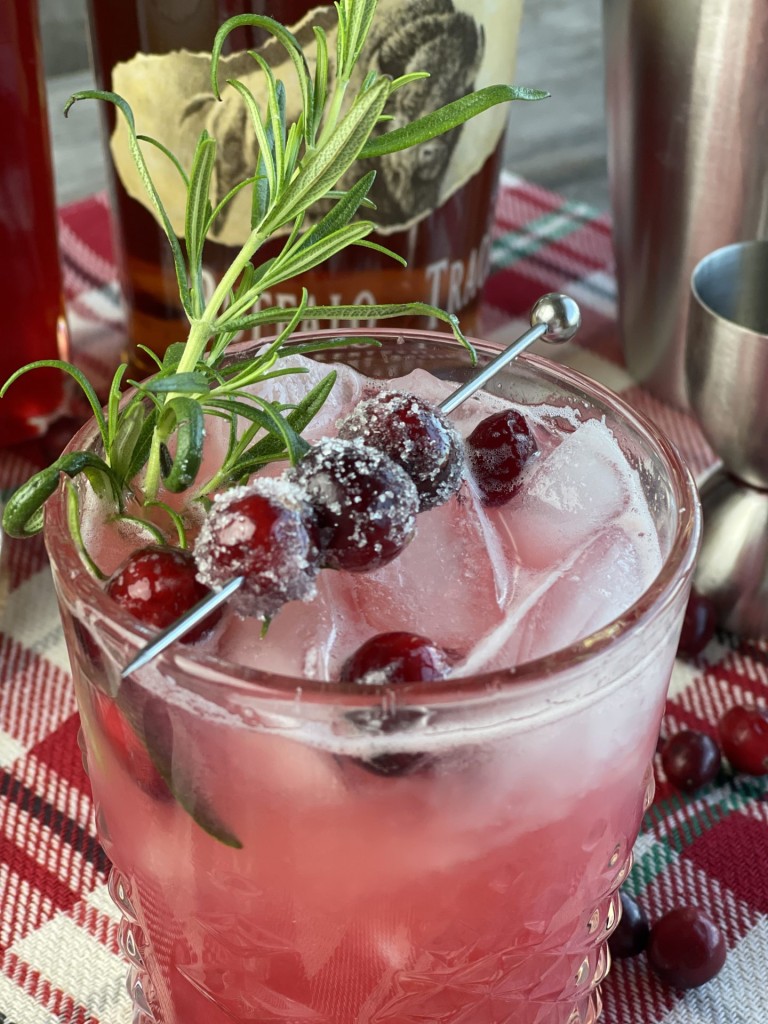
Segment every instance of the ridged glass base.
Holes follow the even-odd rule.
[[[594,945],[588,949],[574,982],[570,998],[574,999],[573,990],[579,993],[576,997],[576,1005],[569,1016],[562,1000],[556,1000],[551,1003],[542,1002],[535,1008],[528,1002],[527,1013],[540,1024],[594,1024],[600,1014],[602,1006],[599,988],[611,965],[606,940],[617,923],[620,912],[618,886],[625,877],[631,863],[630,856],[617,873],[614,890],[590,916],[587,928]],[[109,890],[123,917],[119,931],[119,945],[129,964],[127,984],[133,1007],[132,1024],[186,1024],[181,1021],[166,1021],[158,1006],[153,986],[145,966],[146,941],[131,902],[129,884],[119,871],[113,868],[109,883]],[[467,1006],[462,1009],[462,1020],[467,1021]],[[522,1004],[527,1004],[522,992],[519,997]]]
[[[602,1009],[600,985],[611,967],[607,941],[618,922],[621,911],[619,888],[630,870],[632,857],[622,842],[616,848],[606,868],[607,892],[586,920],[586,942],[582,924],[573,930],[566,922],[566,935],[549,935],[552,952],[540,951],[535,954],[542,967],[540,982],[535,993],[524,985],[515,993],[515,972],[506,976],[502,986],[503,994],[497,1003],[504,1022],[520,1019],[531,1024],[596,1024]],[[161,1010],[162,994],[155,991],[145,963],[148,945],[133,904],[130,880],[113,867],[109,882],[109,891],[122,916],[119,932],[119,945],[129,964],[128,989],[133,1005],[132,1024],[189,1024],[177,1019],[170,1004],[165,1013]],[[217,1006],[227,1019],[240,1020],[220,1004],[216,995],[197,986],[209,1013]],[[380,1008],[379,1020],[402,1019],[405,1007],[400,997],[394,1006]],[[644,810],[651,804],[654,790],[653,772],[649,767],[645,777]],[[574,977],[563,979],[563,963],[573,962],[574,954],[584,957]],[[471,1007],[465,1004],[459,1012],[463,1023],[471,1022]],[[542,984],[548,976],[556,987],[547,994],[542,991]],[[487,1022],[487,1005],[478,1008],[478,1019]],[[454,1013],[449,1010],[447,1016],[440,1015],[439,1020],[447,1024],[454,1019]],[[425,994],[422,990],[419,1002],[422,1008]]]
[[[108,886],[111,897],[123,915],[119,928],[118,938],[119,946],[129,965],[127,988],[132,1001],[133,1009],[132,1024],[162,1024],[151,999],[152,985],[145,967],[142,951],[146,949],[146,940],[137,920],[135,911],[130,898],[130,886],[126,879],[114,866],[110,874]]]

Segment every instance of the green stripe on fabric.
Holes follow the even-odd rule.
[[[501,260],[500,266],[509,266],[520,260],[528,258],[554,241],[558,241],[579,229],[583,225],[565,214],[562,209],[548,213],[526,224],[523,231],[511,231],[501,236],[494,241],[492,248],[492,259],[494,264]]]
[[[493,242],[491,253],[492,265],[494,269],[506,268],[523,259],[528,258],[548,245],[572,234],[599,216],[599,211],[583,203],[565,201],[561,206],[527,223],[521,231],[511,231],[502,235]]]
[[[636,860],[625,884],[630,894],[636,897],[641,896],[643,890],[677,858],[665,841],[659,841],[649,847],[642,856],[637,856]]]
[[[742,781],[738,787],[728,787],[718,799],[706,802],[691,815],[674,824],[668,820],[674,814],[685,809],[685,804],[678,796],[662,802],[657,808],[651,808],[646,817],[644,824],[644,832],[653,830],[645,827],[645,822],[654,821],[665,829],[665,836],[657,842],[668,846],[671,852],[679,854],[692,845],[707,832],[727,819],[731,814],[743,811],[762,794],[763,786],[758,782],[747,782]]]

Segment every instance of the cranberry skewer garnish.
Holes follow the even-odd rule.
[[[335,438],[323,440],[313,447],[289,475],[303,489],[312,507],[320,551],[319,559],[322,567],[352,571],[368,571],[386,564],[399,554],[414,536],[419,500],[415,486],[407,473],[384,453],[361,442]]]
[[[578,305],[567,296],[553,293],[541,297],[534,305],[531,311],[531,328],[464,384],[439,404],[438,408],[444,413],[450,413],[518,355],[536,341],[540,339],[557,344],[570,340],[579,328],[581,321]],[[148,644],[124,668],[121,674],[125,677],[145,665],[177,639],[182,637],[212,610],[220,606],[246,584],[246,576],[241,573],[232,578],[216,592],[175,623],[163,631]]]
[[[443,413],[422,398],[404,392],[383,390],[361,402],[339,427],[339,437],[346,440],[361,439],[366,445],[385,453],[405,471],[416,486],[419,498],[419,511],[426,511],[445,503],[459,488],[462,477],[462,442],[459,434]]]
[[[194,551],[200,578],[213,589],[221,588],[234,578],[242,577],[244,581],[236,596],[237,610],[244,615],[270,617],[287,601],[306,599],[314,594],[316,576],[319,568],[316,523],[306,493],[293,482],[285,478],[261,478],[247,486],[236,488],[217,496],[197,538]]]

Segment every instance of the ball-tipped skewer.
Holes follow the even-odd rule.
[[[561,344],[571,339],[579,328],[581,321],[580,311],[576,302],[568,296],[557,293],[549,293],[539,298],[531,309],[530,319],[531,327],[490,362],[439,404],[438,408],[445,413],[450,413],[484,385],[504,367],[539,339],[554,344]],[[180,639],[229,599],[245,582],[245,576],[237,576],[220,589],[207,596],[176,621],[156,635],[122,670],[121,675],[123,679],[147,664],[174,642]]]

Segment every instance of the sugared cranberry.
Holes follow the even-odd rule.
[[[155,799],[165,800],[171,798],[170,792],[146,748],[114,700],[94,689],[93,694],[94,709],[98,723],[111,752],[141,790]],[[170,742],[170,737],[163,736],[157,738],[158,743]]]
[[[371,570],[386,564],[401,552],[415,533],[418,496],[415,486],[403,469],[382,452],[366,446],[359,440],[351,441],[335,438],[321,441],[308,452],[291,475],[306,492],[314,512],[320,551],[320,564],[324,567],[354,571]]]
[[[714,603],[708,598],[692,590],[687,604],[677,653],[687,657],[695,657],[705,648],[714,635],[717,619],[717,615]]]
[[[664,982],[678,989],[689,989],[701,986],[716,976],[723,967],[726,957],[726,946],[720,930],[702,911],[695,907],[683,906],[670,911],[656,922],[651,930],[648,948],[648,958],[653,969]]]
[[[261,617],[272,616],[286,601],[307,599],[313,595],[318,567],[318,556],[313,515],[305,494],[296,484],[285,479],[262,478],[246,486],[233,489],[217,496],[198,536],[194,551],[199,577],[213,588],[219,588],[237,576],[245,576],[245,583],[233,596],[233,605],[240,614]]]
[[[414,483],[419,495],[419,510],[424,511],[445,503],[460,486],[463,466],[461,437],[446,416],[423,399],[403,392],[383,390],[360,403],[352,414],[345,419],[339,429],[339,437],[349,440],[359,438],[367,445],[385,453],[404,469]]]
[[[429,682],[444,678],[450,670],[450,660],[446,652],[426,638],[412,633],[398,631],[378,634],[362,644],[346,661],[341,668],[340,677],[342,682],[362,686],[387,686],[410,682]],[[358,728],[372,735],[390,735],[408,732],[424,722],[425,710],[405,707],[391,710],[369,709],[349,713],[348,717]],[[393,751],[361,759],[357,763],[370,772],[385,776],[399,776],[411,774],[429,767],[431,759],[427,753],[416,751]]]
[[[505,410],[485,418],[479,423],[466,440],[467,461],[485,504],[495,506],[504,504],[516,494],[521,485],[521,475],[525,466],[538,449],[536,442],[524,417],[514,410]]]
[[[661,758],[665,773],[671,784],[678,789],[689,793],[695,791],[714,779],[718,774],[721,764],[720,750],[717,744],[709,735],[693,730],[682,730],[666,740],[662,747]]]
[[[446,652],[426,638],[409,632],[395,631],[375,635],[361,645],[342,665],[340,675],[341,682],[365,685],[388,685],[405,682],[433,681],[444,678],[450,670],[450,661]]]
[[[139,549],[133,552],[107,583],[106,590],[109,597],[144,624],[160,629],[169,626],[210,593],[209,589],[196,578],[196,562],[188,550],[156,546]],[[184,641],[193,641],[200,638],[214,623],[218,613],[214,614],[185,635]]]
[[[719,721],[719,734],[724,754],[736,771],[756,776],[768,774],[768,709],[757,707],[747,707],[738,705],[731,708]]]
[[[608,941],[610,951],[613,957],[617,959],[630,958],[639,955],[647,946],[650,932],[650,926],[646,914],[634,899],[622,890],[620,896],[622,910],[620,920]]]

